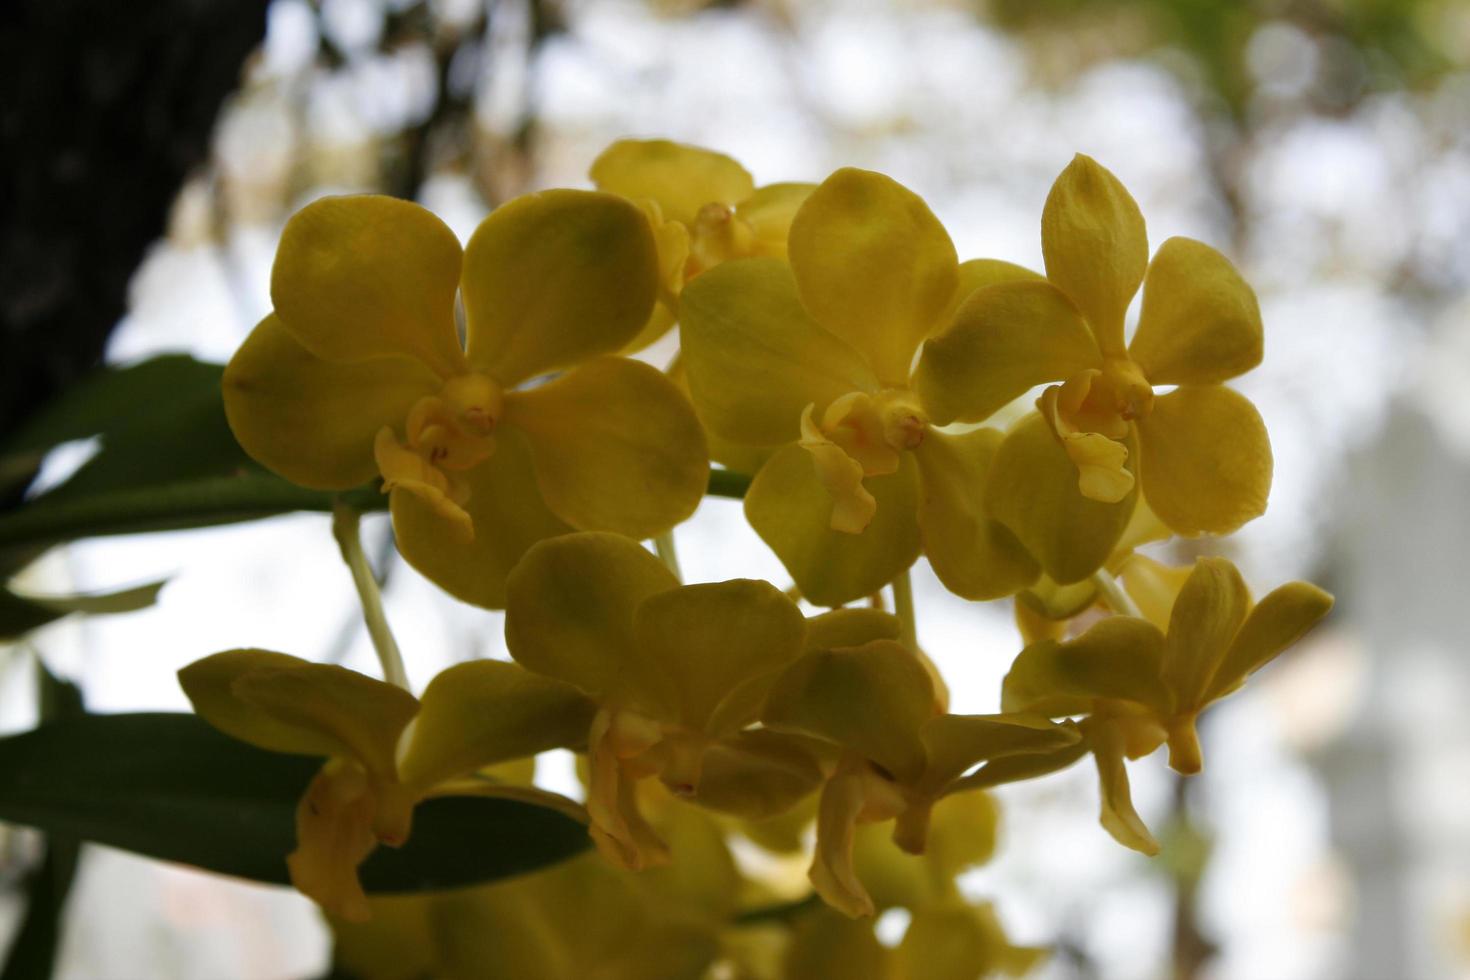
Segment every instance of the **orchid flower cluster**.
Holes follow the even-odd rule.
[[[1226,535],[1265,511],[1273,467],[1266,430],[1253,404],[1225,383],[1261,362],[1264,334],[1255,294],[1224,255],[1197,240],[1170,238],[1151,257],[1140,208],[1113,173],[1081,154],[1056,178],[1041,215],[1044,274],[993,258],[960,261],[947,231],[919,196],[881,173],[842,168],[821,183],[760,186],[730,157],[668,141],[622,140],[591,166],[595,190],[544,190],[496,207],[464,246],[436,216],[413,204],[378,196],[332,197],[308,205],[285,226],[271,280],[273,308],[227,366],[223,394],[232,431],[253,458],[299,485],[335,492],[380,479],[402,557],[451,596],[504,614],[510,661],[462,662],[411,694],[379,610],[367,603],[386,678],[258,649],[221,652],[183,669],[180,680],[199,714],[228,734],[261,747],[325,760],[299,805],[291,880],[336,920],[348,949],[373,950],[375,912],[400,956],[459,956],[488,943],[504,976],[578,976],[579,963],[625,962],[620,976],[693,976],[723,956],[744,976],[966,976],[1027,969],[1040,952],[1009,945],[989,908],[963,899],[953,876],[988,856],[996,826],[987,788],[1052,772],[1090,755],[1099,775],[1102,826],[1121,844],[1152,856],[1160,846],[1131,805],[1126,763],[1167,744],[1170,766],[1187,776],[1202,768],[1198,715],[1312,628],[1333,602],[1320,588],[1293,581],[1254,601],[1238,570],[1222,557],[1169,568],[1137,549],[1172,536]],[[356,868],[377,847],[406,841],[419,800],[453,794],[505,795],[565,810],[584,821],[598,854],[526,878],[426,900],[368,898]],[[957,597],[1013,602],[1021,638],[993,715],[952,714],[945,681],[918,645],[907,570],[922,556]],[[711,464],[748,478],[744,515],[791,575],[791,589],[749,579],[688,585],[646,546],[691,516],[710,484]],[[809,883],[830,909],[805,916],[774,953],[727,927],[761,887],[736,873],[725,842],[738,834],[779,855],[802,850],[815,823]],[[557,747],[582,755],[583,804],[533,788],[528,759]],[[890,950],[873,939],[871,916],[895,905],[911,909],[909,937]],[[680,354],[666,372],[630,356],[677,328]],[[603,929],[568,907],[656,905]],[[456,953],[423,917],[459,923]],[[1124,316],[1141,288],[1141,309],[1129,341]]]

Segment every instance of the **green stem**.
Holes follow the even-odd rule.
[[[914,650],[918,650],[917,633],[913,594],[909,569],[905,570],[891,582],[895,613],[901,624],[903,642]]]
[[[684,582],[677,554],[672,529],[653,538],[656,554],[678,581]]]
[[[370,485],[339,494],[301,488],[271,474],[254,471],[239,475],[189,480],[170,484],[51,499],[46,496],[0,515],[0,566],[16,567],[48,546],[82,538],[203,527],[254,520],[292,512],[330,512],[339,496],[361,513],[386,509],[389,498]],[[743,498],[752,480],[748,475],[716,468],[709,473],[708,495],[738,499]]]
[[[360,533],[360,512],[347,503],[339,501],[333,511],[333,533],[352,576],[362,608],[364,620],[381,664],[384,678],[389,683],[408,691],[409,685],[401,654],[386,618],[377,581],[362,549]]]
[[[1144,618],[1137,606],[1106,569],[1099,569],[1092,577],[1092,581],[1097,587],[1107,605],[1114,613],[1139,618]]]

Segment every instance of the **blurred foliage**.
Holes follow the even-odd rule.
[[[65,831],[47,834],[44,845],[44,857],[26,876],[22,884],[26,908],[0,970],[0,980],[25,980],[51,976],[54,966],[62,927],[65,904],[74,880],[80,853],[80,840]],[[53,674],[38,656],[36,660],[38,688],[38,715],[43,722],[67,721],[86,715],[81,692],[78,686]]]
[[[1005,29],[1024,34],[1043,51],[1056,55],[1045,62],[1055,70],[1077,71],[1103,60],[1149,53],[1172,47],[1186,52],[1199,66],[1203,80],[1229,115],[1238,121],[1245,116],[1258,81],[1249,67],[1248,47],[1261,29],[1273,25],[1290,25],[1321,44],[1324,57],[1309,95],[1318,110],[1340,111],[1371,91],[1424,85],[1454,67],[1463,54],[1453,50],[1456,17],[1463,32],[1463,5],[1449,0],[1124,0],[988,0],[981,9]]]

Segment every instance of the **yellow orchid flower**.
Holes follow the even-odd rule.
[[[1136,610],[1104,592],[1105,588],[1112,590],[1110,575],[1125,574],[1125,592],[1133,593],[1126,583],[1126,571],[1132,562],[1153,562],[1136,553],[1136,549],[1146,544],[1169,539],[1173,534],[1153,513],[1144,500],[1138,498],[1128,523],[1103,566],[1095,575],[1063,586],[1044,573],[1029,587],[1016,594],[1014,611],[1017,626],[1026,645],[1041,639],[1060,639],[1067,633],[1069,621],[1085,613],[1101,600],[1111,613],[1130,614]],[[1178,575],[1187,576],[1189,569],[1178,569]],[[1157,624],[1162,630],[1168,624],[1166,620]]]
[[[348,489],[381,474],[402,555],[428,577],[460,599],[492,608],[503,607],[505,575],[532,542],[575,529],[610,530],[641,538],[660,534],[692,513],[703,494],[708,466],[701,427],[684,397],[661,373],[641,363],[604,356],[624,346],[646,321],[656,290],[656,249],[640,211],[619,197],[593,192],[554,190],[515,199],[487,216],[464,250],[439,218],[411,203],[380,196],[330,197],[310,204],[287,222],[277,254],[270,284],[275,311],[259,324],[232,359],[224,375],[224,402],[233,433],[251,456],[291,481],[321,490]],[[467,347],[458,341],[455,313],[457,295],[466,315]],[[524,383],[561,371],[544,385]]]
[[[994,853],[999,826],[999,811],[989,793],[973,792],[947,795],[934,806],[926,848],[922,855],[912,854],[899,847],[886,827],[877,823],[862,824],[855,833],[853,863],[878,912],[897,907],[914,910],[961,897],[955,877],[988,861]]]
[[[972,980],[999,975],[1018,977],[1027,974],[1046,958],[1048,951],[1043,948],[1015,945],[1008,937],[992,904],[988,902],[973,903],[952,899],[921,908],[915,912],[896,952],[896,980]]]
[[[664,335],[677,319],[679,296],[685,284],[702,272],[727,260],[759,256],[785,257],[790,220],[814,186],[804,183],[778,183],[756,188],[750,175],[736,160],[715,151],[665,140],[616,140],[595,159],[588,173],[597,189],[623,196],[637,203],[648,217],[658,248],[660,276],[659,302],[645,326],[624,349],[636,352]]]
[[[1045,949],[1017,946],[1008,939],[991,903],[968,901],[957,886],[956,876],[989,860],[994,850],[998,827],[998,811],[987,793],[974,792],[946,796],[934,809],[928,847],[922,858],[906,854],[872,824],[859,828],[854,860],[861,878],[869,888],[878,910],[902,906],[912,913],[909,926],[894,953],[894,980],[971,980],[1000,973],[1015,976],[1025,974],[1047,955]]]
[[[960,778],[978,763],[1007,756],[1049,752],[1077,742],[1077,734],[1036,714],[956,715],[941,712],[929,673],[911,650],[891,639],[879,638],[858,645],[819,650],[804,655],[782,673],[768,695],[760,718],[767,726],[824,739],[842,748],[841,756],[823,788],[818,808],[817,846],[809,877],[826,902],[851,916],[873,915],[875,908],[854,867],[853,850],[858,824],[895,819],[894,842],[912,854],[924,853],[934,804],[963,785]]]
[[[685,980],[701,976],[720,951],[716,932],[702,916],[679,901],[688,895],[650,885],[645,876],[624,875],[591,855],[584,855],[537,873],[479,887],[417,896],[371,898],[373,920],[370,927],[334,920],[336,963],[361,980],[563,980]],[[388,934],[378,930],[382,920]]]
[[[935,808],[927,851],[920,857],[903,852],[877,824],[862,824],[855,834],[854,863],[878,913],[895,907],[910,910],[910,924],[897,948],[889,951],[871,940],[872,922],[855,921],[825,907],[809,914],[816,924],[799,924],[787,953],[788,965],[809,967],[785,972],[793,980],[813,976],[866,976],[857,963],[850,966],[832,949],[827,950],[831,963],[841,963],[848,969],[811,972],[810,966],[827,943],[838,943],[883,965],[872,974],[887,980],[930,980],[1024,974],[1046,956],[1045,949],[1017,946],[1009,941],[990,903],[968,901],[960,892],[955,877],[989,859],[995,846],[998,814],[987,793],[947,795]]]
[[[1239,688],[1247,677],[1299,639],[1330,610],[1333,597],[1311,584],[1297,581],[1282,585],[1255,604],[1237,569],[1225,558],[1201,558],[1172,595],[1167,576],[1158,575],[1160,600],[1146,604],[1151,619],[1111,616],[1071,641],[1044,639],[1023,649],[1003,683],[1003,710],[1037,712],[1051,717],[1087,715],[1078,725],[1087,747],[1095,757],[1102,787],[1102,823],[1119,842],[1145,853],[1156,853],[1159,847],[1132,808],[1124,759],[1146,756],[1167,741],[1170,767],[1188,776],[1201,770],[1202,758],[1196,728],[1197,717],[1209,705]]]
[[[491,764],[533,755],[545,749],[581,744],[594,707],[574,689],[504,662],[476,661],[449,668],[428,684],[421,701],[400,688],[347,669],[262,650],[243,649],[214,654],[180,670],[179,681],[200,716],[227,735],[271,751],[326,757],[327,761],[304,793],[296,813],[297,849],[286,859],[294,886],[333,915],[358,922],[368,916],[368,905],[356,869],[380,843],[400,847],[409,837],[413,807],[423,798],[445,792],[491,792],[564,808],[573,804],[551,794],[520,788],[456,787],[455,781]]]
[[[702,769],[712,746],[744,729],[757,715],[764,693],[779,671],[802,652],[806,623],[794,603],[769,583],[750,580],[683,586],[661,561],[626,537],[590,531],[548,540],[533,546],[511,574],[507,588],[506,640],[513,658],[528,670],[574,685],[599,705],[587,738],[590,775],[588,806],[594,843],[618,867],[638,869],[666,861],[667,849],[637,807],[636,781],[656,775],[681,798],[700,799]]]
[[[1007,937],[991,904],[966,900],[957,886],[956,876],[987,861],[995,850],[998,816],[989,794],[977,792],[947,795],[934,808],[926,853],[916,856],[901,850],[876,822],[859,826],[855,833],[853,863],[878,913],[896,907],[910,910],[910,925],[898,947],[890,951],[872,940],[872,922],[855,921],[827,908],[816,910],[795,931],[786,954],[786,976],[794,980],[814,976],[874,976],[889,980],[937,980],[941,978],[977,978],[998,973],[1020,976],[1043,960],[1047,950],[1014,945]],[[825,952],[827,959],[825,970],[814,965]],[[850,963],[844,953],[858,957]]]
[[[910,384],[910,366],[923,339],[946,326],[960,300],[979,286],[1033,273],[991,259],[959,263],[947,232],[919,197],[884,175],[843,168],[808,195],[791,222],[787,260],[757,258],[720,265],[687,285],[681,300],[681,342],[692,398],[710,432],[730,442],[772,450],[745,497],[746,517],[794,577],[803,597],[832,607],[873,593],[910,566],[924,550],[945,586],[965,598],[986,599],[1008,595],[1036,580],[1037,565],[1007,529],[990,517],[982,489],[1002,435],[991,429],[956,435],[937,431],[926,396]]]
[[[1116,176],[1080,153],[1056,180],[1043,210],[1041,237],[1048,278],[1019,278],[977,291],[965,302],[946,331],[928,341],[913,383],[937,423],[978,422],[1038,385],[1053,383],[1038,401],[1039,413],[1019,423],[1000,450],[987,498],[991,511],[1026,544],[1048,574],[1063,584],[1081,579],[1101,565],[1131,514],[1136,478],[1152,511],[1178,535],[1227,534],[1265,511],[1273,461],[1265,426],[1251,402],[1222,383],[1251,369],[1262,360],[1263,332],[1256,296],[1227,259],[1205,243],[1177,237],[1164,242],[1150,263],[1144,221],[1136,204]],[[1124,343],[1124,314],[1141,284],[1143,292],[1140,320],[1131,342]],[[1075,494],[1054,486],[1069,473]],[[1176,386],[1156,396],[1155,386]]]

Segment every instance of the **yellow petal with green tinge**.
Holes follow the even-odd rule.
[[[1257,297],[1230,262],[1218,251],[1200,242],[1178,237],[1165,241],[1151,262],[1145,282],[1139,323],[1128,350],[1151,383],[1166,385],[1220,383],[1256,367],[1263,357],[1263,329]]]
[[[947,330],[926,342],[913,381],[934,424],[947,424],[953,421],[979,422],[1037,385],[1064,380],[1085,370],[1101,368],[1101,356],[1089,330],[1075,306],[1057,287],[1040,279],[1005,282],[975,291],[959,308]]]
[[[956,895],[954,876],[989,859],[995,849],[998,826],[998,810],[987,794],[978,792],[946,797],[931,806],[925,803],[929,827],[923,854],[903,850],[894,840],[896,826],[886,823],[868,823],[858,826],[853,855],[856,872],[879,912],[894,907],[917,909]]]
[[[1100,621],[1076,639],[1060,642],[1045,640],[1027,647],[1014,662],[1002,685],[1002,708],[1008,712],[1035,712],[1052,716],[1083,713],[1092,709],[1089,700],[1103,698],[1130,701],[1166,714],[1171,700],[1159,678],[1165,640],[1158,630],[1147,621],[1125,616],[1114,616]]]
[[[681,343],[691,394],[706,424],[725,439],[753,445],[776,445],[798,439],[800,418],[805,407],[814,404],[819,413],[833,401],[853,391],[876,391],[877,379],[860,354],[813,321],[799,301],[789,265],[777,259],[754,259],[720,265],[692,281],[681,296]]]
[[[703,430],[688,401],[662,373],[646,364],[621,358],[597,358],[539,387],[506,396],[504,423],[526,434],[542,497],[549,509],[564,521],[582,530],[608,530],[640,539],[655,536],[692,515],[703,496],[709,471]]]
[[[879,609],[860,607],[844,607],[812,617],[807,622],[807,649],[815,650],[860,646],[877,639],[900,640],[903,628],[897,617]]]
[[[885,385],[896,386],[906,384],[915,348],[941,324],[958,284],[957,255],[947,232],[922,199],[890,178],[870,171],[844,168],[831,175],[806,199],[793,220],[789,240],[789,258],[803,304],[815,320],[860,351]]]
[[[1251,609],[1252,600],[1244,580],[1233,564],[1222,558],[1202,558],[1196,562],[1173,604],[1165,648],[1163,676],[1176,698],[1179,710],[1188,711],[1202,706],[1204,693]]]
[[[240,649],[217,653],[194,662],[178,671],[179,682],[198,715],[229,736],[270,751],[317,756],[349,756],[353,750],[336,735],[315,725],[304,726],[269,714],[242,698],[233,687],[237,680],[254,671],[293,670],[308,666],[310,662],[294,656],[257,649]]]
[[[982,429],[956,437],[931,430],[915,453],[918,464],[920,500],[917,515],[926,555],[942,583],[953,593],[969,600],[989,600],[1009,595],[1035,581],[1041,569],[1008,529],[992,518],[985,506],[984,492],[990,464],[1004,436],[994,429]]]
[[[670,856],[667,846],[648,822],[639,808],[637,774],[625,770],[624,759],[630,760],[654,746],[661,737],[661,732],[645,718],[604,707],[595,716],[588,738],[589,779],[586,805],[590,821],[589,832],[599,852],[614,866],[623,870],[639,871],[668,863]]]
[[[508,760],[526,757],[551,748],[576,745],[585,740],[595,710],[592,702],[570,685],[534,674],[516,664],[486,659],[455,665],[437,675],[425,689],[409,745],[398,769],[403,782],[423,792],[442,782]]]
[[[1161,667],[1162,677],[1171,694],[1171,710],[1160,711],[1161,717],[1167,718],[1171,767],[1184,774],[1197,773],[1203,764],[1193,718],[1204,705],[1204,694],[1252,606],[1250,594],[1238,570],[1226,559],[1206,558],[1198,560],[1173,603]]]
[[[735,215],[749,226],[754,237],[756,254],[783,258],[787,257],[789,229],[797,211],[817,185],[808,183],[783,182],[764,186],[756,189],[752,195],[737,206]]]
[[[1193,570],[1191,566],[1175,567],[1165,565],[1141,554],[1131,554],[1123,562],[1120,572],[1124,589],[1146,619],[1161,630],[1167,630],[1175,599]]]
[[[1107,561],[1128,524],[1138,492],[1136,487],[1117,503],[1107,503],[1083,497],[1079,489],[1075,465],[1040,414],[1032,414],[1021,420],[1004,438],[992,462],[984,501],[992,516],[1008,528],[1055,582],[1065,586],[1087,578]]]
[[[793,601],[767,582],[745,579],[691,585],[653,595],[642,601],[635,615],[635,639],[651,667],[671,681],[675,698],[663,719],[716,737],[736,731],[753,720],[759,709],[760,697],[746,686],[764,675],[774,682],[776,673],[802,653],[805,637],[805,620]]]
[[[1149,856],[1157,855],[1161,848],[1133,807],[1123,748],[1123,738],[1116,725],[1106,720],[1088,719],[1084,728],[1089,746],[1093,753],[1100,781],[1101,799],[1100,823],[1121,844]]]
[[[755,821],[764,821],[786,813],[811,794],[823,781],[824,775],[819,756],[813,749],[814,742],[804,737],[754,727],[714,741],[705,751],[697,794],[691,801],[709,809]]]
[[[1065,636],[1068,624],[1065,619],[1057,620],[1044,616],[1028,597],[1028,593],[1024,592],[1017,595],[1013,608],[1013,619],[1022,640],[1023,647],[1045,640],[1060,640]]]
[[[677,313],[661,300],[655,304],[643,328],[617,352],[621,354],[630,355],[642,351],[669,332],[677,322]]]
[[[384,195],[325,197],[308,205],[289,220],[282,234],[272,271],[271,294],[275,311],[288,331],[309,351],[326,360],[348,363],[386,356],[414,356],[445,378],[463,372],[464,358],[455,330],[454,303],[460,277],[462,252],[456,236],[441,220],[420,206]]]
[[[600,190],[636,199],[648,198],[657,201],[667,218],[687,224],[691,223],[702,206],[709,203],[737,204],[751,196],[754,186],[749,173],[733,159],[722,153],[666,140],[626,140],[615,141],[596,158],[588,175]]]
[[[1001,975],[1017,977],[1026,975],[1049,955],[1048,949],[1013,945],[1007,937],[990,902],[976,904],[956,899],[929,904],[917,910],[896,952],[898,980],[964,980]]]
[[[373,829],[375,801],[365,774],[350,763],[334,760],[324,766],[301,797],[295,812],[296,848],[286,858],[291,880],[296,889],[319,904],[330,915],[352,922],[365,922],[372,914],[357,874],[358,867],[379,844]]]
[[[438,951],[430,916],[436,900],[430,895],[378,895],[367,900],[372,919],[364,922],[350,922],[337,917],[328,917],[332,935],[332,960],[335,968],[357,977],[374,977],[378,980],[406,980],[435,974]]]
[[[1098,591],[1096,584],[1090,579],[1064,586],[1058,584],[1043,572],[1038,580],[1025,590],[1017,594],[1018,612],[1022,607],[1041,619],[1055,623],[1065,630],[1065,622],[1085,611],[1097,601]]]
[[[859,819],[867,804],[864,781],[875,777],[852,771],[840,771],[823,785],[818,805],[816,846],[808,876],[816,891],[828,905],[853,918],[871,916],[877,910],[857,874],[853,861],[853,852]]]
[[[512,656],[525,668],[572,684],[592,695],[620,700],[622,705],[658,709],[675,701],[673,681],[642,651],[634,629],[637,606],[653,596],[679,587],[676,577],[655,557],[630,539],[614,534],[587,532],[550,539],[531,549],[509,578],[505,637]]]
[[[832,908],[820,907],[793,920],[791,940],[782,957],[780,980],[810,980],[823,977],[841,978],[845,980],[892,980],[891,952],[880,943],[870,921],[858,921]]]
[[[920,732],[929,761],[919,788],[922,793],[934,796],[943,793],[950,783],[979,763],[1011,755],[1045,753],[1075,744],[1079,739],[1076,730],[1056,725],[1042,715],[1024,712],[988,715],[940,715],[925,722]]]
[[[918,493],[916,467],[906,454],[896,474],[868,478],[863,484],[877,502],[876,515],[861,535],[831,530],[833,499],[820,480],[808,451],[794,445],[779,450],[759,471],[745,497],[744,509],[750,524],[778,556],[795,581],[803,597],[818,605],[835,606],[874,594],[916,560],[922,547],[916,517]]]
[[[1149,259],[1145,223],[1136,202],[1116,177],[1090,157],[1078,153],[1054,183],[1044,206],[1042,218],[1042,248],[1048,278],[1071,298],[1087,319],[1104,354],[1123,354],[1123,317],[1144,276]]]
[[[936,892],[945,892],[946,886],[953,888],[953,877],[988,861],[995,852],[1001,815],[998,806],[989,794],[982,792],[972,792],[944,797],[933,808],[923,863]]]
[[[1117,570],[1116,560],[1126,555],[1135,549],[1152,542],[1168,540],[1174,533],[1162,522],[1148,505],[1146,500],[1140,497],[1137,501],[1128,525],[1117,545],[1117,551],[1109,567]]]
[[[1203,700],[1207,702],[1220,698],[1239,685],[1244,679],[1298,640],[1330,611],[1334,601],[1331,595],[1312,584],[1298,581],[1285,584],[1268,594],[1255,605],[1239,630],[1209,684]]]
[[[543,539],[574,530],[554,515],[543,501],[524,436],[515,430],[502,428],[498,434],[495,456],[466,473],[471,495],[464,508],[470,515],[475,534],[468,538],[456,523],[446,518],[420,496],[405,488],[395,489],[389,497],[398,550],[412,567],[456,598],[485,608],[498,609],[505,606],[506,577],[529,547]]]
[[[896,951],[897,975],[905,980],[972,980],[993,974],[988,968],[992,957],[990,938],[983,930],[973,910],[959,900],[950,903],[926,905],[916,910]]]
[[[237,440],[254,459],[296,484],[322,490],[341,490],[359,486],[378,474],[372,446],[379,427],[401,425],[416,401],[437,391],[442,381],[419,360],[401,356],[382,357],[348,364],[323,360],[305,349],[273,314],[262,320],[232,357],[224,372],[222,387],[226,417]]]
[[[912,782],[923,773],[926,757],[919,729],[934,713],[934,691],[928,673],[913,653],[896,641],[877,640],[859,647],[817,651],[804,655],[781,676],[769,694],[761,719],[770,727],[797,731],[832,741],[874,761],[901,782]]]
[[[659,275],[657,248],[647,218],[633,203],[613,195],[572,190],[552,190],[520,197],[496,209],[471,237],[465,252],[462,291],[467,320],[469,362],[507,388],[529,378],[625,347],[647,323],[657,294]]]
[[[1138,466],[1144,496],[1153,510],[1166,525],[1180,535],[1227,534],[1265,512],[1272,478],[1272,455],[1266,427],[1251,402],[1233,390],[1217,385],[1182,386],[1156,400],[1151,414],[1136,423],[1141,457]]]
[[[346,754],[378,779],[396,781],[395,755],[399,736],[418,711],[418,700],[401,688],[336,665],[305,662],[275,667],[264,666],[241,673],[231,684],[231,691],[245,704],[288,726],[320,733],[348,749]]]
[[[951,793],[990,788],[1012,782],[1037,778],[1065,768],[1080,760],[1088,751],[1088,746],[1079,741],[1069,746],[1043,753],[1027,753],[1000,757],[988,762],[975,772],[959,779],[950,788]],[[1062,727],[1075,726],[1074,722],[1065,722]]]
[[[941,323],[949,324],[960,306],[976,291],[987,286],[1018,281],[1044,281],[1044,276],[1023,266],[998,259],[981,258],[961,262],[958,268],[958,285],[948,311],[941,319]]]

